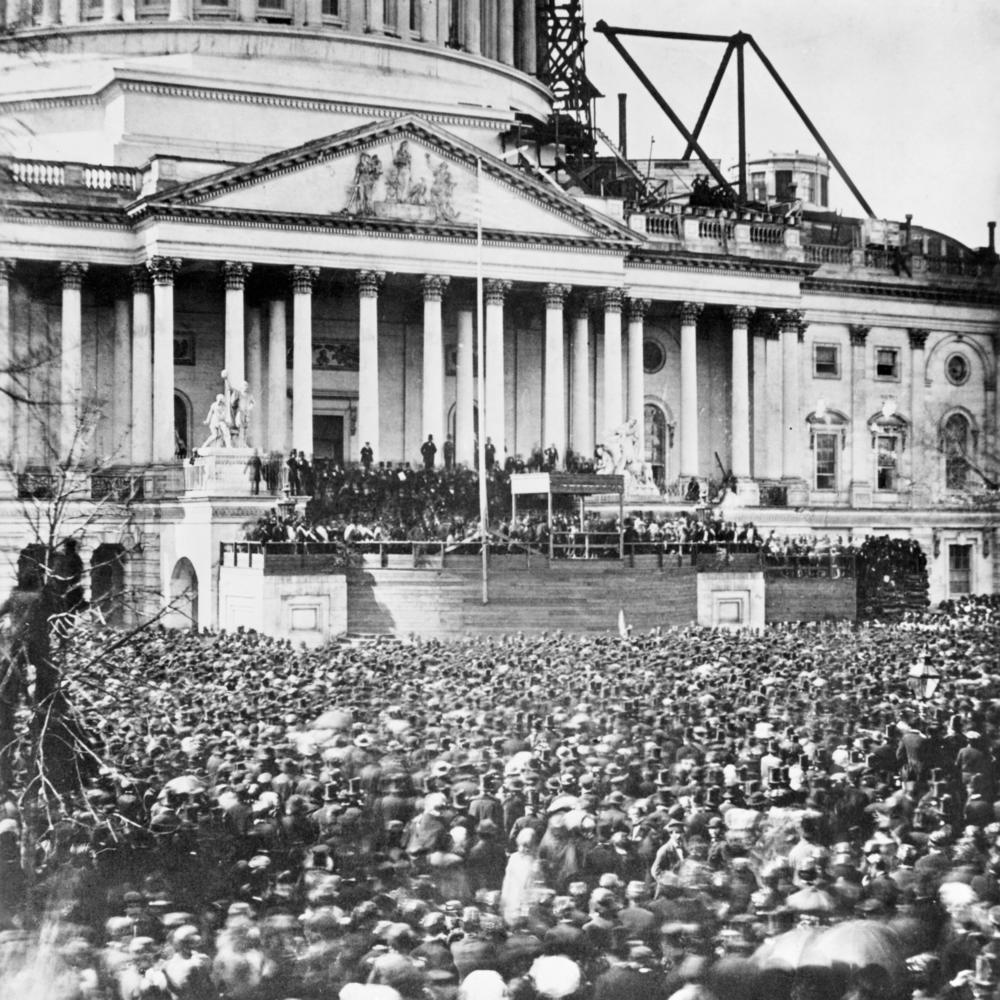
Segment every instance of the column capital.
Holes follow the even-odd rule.
[[[484,283],[484,295],[486,303],[494,305],[503,305],[507,294],[510,290],[512,286],[512,282],[508,280],[498,279],[487,279]]]
[[[162,286],[172,285],[176,274],[180,268],[182,262],[180,258],[161,256],[153,256],[146,262],[146,266],[152,278],[154,284]]]
[[[756,310],[746,306],[727,306],[725,311],[730,320],[734,330],[739,329],[747,330],[752,316]]]
[[[807,325],[804,320],[804,315],[801,310],[790,309],[782,310],[778,315],[778,323],[779,329],[782,333],[789,332],[793,332],[800,336]]]
[[[775,313],[769,310],[755,309],[750,318],[750,328],[753,334],[764,339],[777,340],[780,334],[778,319]]]
[[[854,347],[864,347],[871,328],[867,326],[858,324],[851,324],[849,328],[851,344]]]
[[[220,271],[224,278],[226,290],[231,290],[235,291],[243,289],[247,278],[252,270],[253,264],[233,261],[225,261],[220,267]]]
[[[450,284],[450,276],[446,275],[427,274],[423,276],[421,284],[424,302],[428,302],[435,301],[439,302],[442,300],[445,288]]]
[[[290,277],[293,293],[304,294],[310,294],[319,275],[319,268],[315,267],[302,266],[296,265],[291,268]]]
[[[573,319],[578,319],[588,320],[593,304],[593,298],[592,294],[586,293],[579,293],[574,295],[570,298],[569,309],[571,315]]]
[[[682,325],[692,325],[696,323],[698,318],[704,307],[703,303],[689,302],[682,302],[680,308],[680,316]]]
[[[572,290],[572,286],[555,283],[547,283],[544,287],[544,293],[545,303],[547,308],[563,308],[566,299]]]
[[[651,299],[627,297],[625,303],[628,321],[642,321],[646,315],[651,306]]]
[[[89,264],[82,262],[71,261],[59,263],[59,273],[62,283],[63,289],[80,290],[82,286],[84,276],[88,270]]]
[[[0,281],[7,281],[10,277],[16,265],[16,261],[12,259],[0,258]]]
[[[909,344],[912,350],[924,350],[929,334],[928,329],[914,328],[909,328],[908,331]]]
[[[615,286],[610,286],[605,288],[601,294],[601,300],[605,313],[621,313],[625,296],[625,292],[623,288]]]
[[[363,270],[356,273],[356,280],[358,287],[359,297],[364,298],[376,298],[380,287],[384,281],[385,277],[385,272],[368,270]]]
[[[130,267],[128,271],[130,285],[133,294],[140,293],[148,293],[151,288],[151,278],[149,268],[145,265],[141,264]]]

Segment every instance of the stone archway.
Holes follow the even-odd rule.
[[[199,609],[198,578],[195,568],[189,559],[182,557],[176,563],[171,574],[169,594],[170,605],[164,623],[169,627],[181,629],[198,629],[198,613]]]

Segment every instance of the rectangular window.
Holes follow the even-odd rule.
[[[259,9],[273,11],[285,11],[285,0],[257,0],[257,5]]]
[[[951,544],[949,548],[949,594],[952,596],[970,593],[972,589],[971,572],[971,561],[972,545]]]
[[[775,175],[776,199],[780,202],[786,202],[793,200],[793,186],[794,188],[793,173],[791,170],[776,170]]]
[[[340,5],[340,0],[322,0],[322,14],[324,17],[337,18],[341,17]]]
[[[819,203],[821,207],[826,207],[828,204],[828,186],[829,180],[828,176],[821,175],[820,180],[820,201]]]
[[[877,348],[875,353],[876,371],[876,378],[898,380],[899,376],[899,353],[896,349],[884,348]]]
[[[829,378],[840,378],[839,357],[839,345],[817,344],[814,347],[814,377]]]
[[[383,25],[385,30],[393,31],[397,29],[397,17],[396,0],[383,0]]]
[[[419,31],[420,11],[420,5],[418,0],[411,0],[409,11],[409,30],[415,33]]]
[[[893,435],[880,435],[876,437],[877,459],[876,489],[884,491],[895,491],[897,487],[897,437]]]
[[[805,200],[810,203],[816,203],[816,174],[809,174],[805,175]]]
[[[815,490],[836,490],[836,475],[837,435],[832,433],[817,433],[814,441],[815,459]]]
[[[767,197],[766,174],[763,172],[751,172],[750,176],[751,196],[751,200],[759,202],[766,203]]]

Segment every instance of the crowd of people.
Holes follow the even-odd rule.
[[[441,641],[356,640],[310,651],[248,632],[214,634],[147,629],[126,636],[82,629],[61,646],[62,676],[93,766],[79,788],[29,806],[23,794],[33,761],[21,756],[0,807],[0,996],[36,1000],[409,1000],[522,998],[738,1000],[995,996],[1000,979],[1000,600],[978,597],[882,626],[835,623],[773,627],[758,633],[686,628],[630,637],[582,638],[561,634]]]

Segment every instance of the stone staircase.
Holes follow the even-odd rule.
[[[691,566],[631,567],[599,560],[549,563],[544,559],[492,560],[489,575],[489,603],[482,605],[481,571],[477,560],[440,569],[357,569],[348,571],[348,629],[351,634],[415,634],[424,637],[459,637],[475,634],[537,633],[559,629],[575,633],[603,633],[617,631],[619,609],[624,607],[627,623],[636,631],[690,623],[696,618],[696,571]]]

